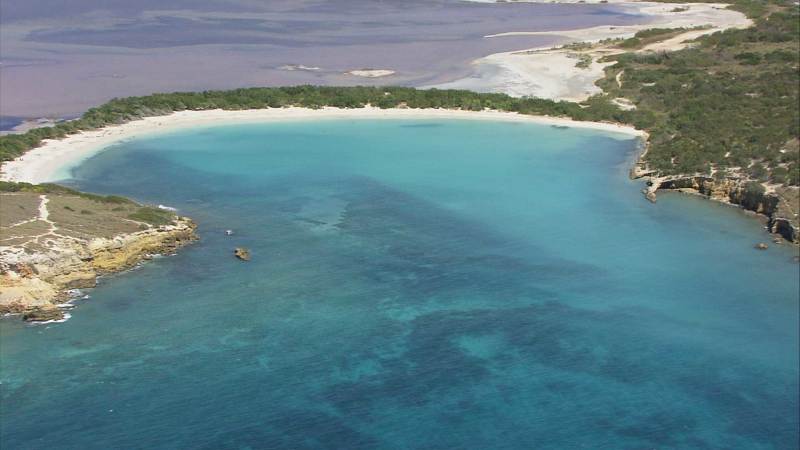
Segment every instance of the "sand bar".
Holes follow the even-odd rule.
[[[319,109],[289,107],[282,108],[230,111],[222,110],[182,111],[163,116],[149,117],[124,124],[105,127],[101,129],[81,132],[59,140],[45,140],[43,145],[29,151],[17,159],[3,164],[0,177],[4,181],[11,181],[35,183],[51,182],[67,178],[70,170],[88,158],[111,145],[138,137],[142,137],[189,128],[289,120],[345,119],[453,119],[515,121],[560,126],[585,128],[643,138],[646,133],[628,126],[608,123],[574,121],[566,118],[522,115],[517,113],[494,111],[466,111],[439,109],[382,109],[375,107],[348,109],[327,107]]]

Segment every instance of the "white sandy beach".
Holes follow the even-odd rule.
[[[577,53],[568,49],[543,47],[493,54],[473,61],[474,72],[470,76],[449,82],[428,86],[444,89],[467,89],[485,92],[496,92],[518,97],[530,96],[554,100],[581,101],[602,91],[594,84],[604,76],[604,68],[611,63],[596,62],[603,54],[622,53],[600,50],[590,54],[592,61],[588,68],[576,67]],[[635,14],[643,15],[649,19],[645,24],[625,26],[601,26],[574,30],[554,31],[513,31],[485,36],[494,39],[510,36],[554,36],[562,39],[561,44],[580,42],[595,43],[606,39],[629,38],[639,31],[652,28],[690,28],[705,27],[700,30],[691,30],[676,37],[646,48],[640,51],[671,51],[686,47],[685,42],[701,36],[730,28],[748,28],[752,23],[744,14],[728,9],[726,4],[696,3],[682,4],[643,2],[611,1],[616,5]],[[523,2],[540,3],[536,0],[517,0]]]
[[[507,112],[491,111],[467,111],[436,109],[383,109],[372,107],[353,109],[330,108],[314,109],[290,107],[284,108],[232,111],[221,110],[183,111],[164,116],[149,117],[127,123],[79,133],[60,140],[45,140],[43,145],[28,152],[15,160],[4,163],[0,169],[0,179],[7,181],[38,183],[57,181],[68,175],[68,170],[100,151],[116,143],[137,137],[146,136],[188,128],[232,124],[256,123],[270,121],[336,119],[451,119],[515,121],[559,126],[578,127],[642,137],[645,133],[630,127],[607,123],[573,121],[569,119],[543,116],[530,116]]]

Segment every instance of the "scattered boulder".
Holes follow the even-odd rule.
[[[24,312],[23,316],[23,320],[30,322],[38,322],[54,320],[60,320],[64,318],[64,314],[63,311],[54,305],[46,305],[34,307]]]
[[[34,277],[37,273],[34,267],[29,264],[22,263],[17,266],[17,271],[20,277],[26,278],[30,278]]]
[[[757,249],[760,250],[764,250],[768,249],[768,244],[764,243],[765,242],[761,242],[755,245],[756,250]]]
[[[234,251],[234,255],[239,259],[245,261],[249,261],[250,259],[250,252],[248,249],[241,247],[237,247]]]
[[[0,315],[11,314],[19,314],[24,313],[27,308],[28,308],[21,300],[17,299],[7,303],[7,304],[0,303]]]

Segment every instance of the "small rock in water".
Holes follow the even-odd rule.
[[[248,249],[240,247],[237,247],[234,251],[234,255],[239,259],[245,261],[249,261],[250,259],[250,253]]]
[[[768,248],[768,244],[764,243],[765,242],[761,242],[757,244],[756,243],[755,248],[761,250],[765,250]]]

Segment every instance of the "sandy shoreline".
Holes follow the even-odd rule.
[[[0,169],[0,180],[35,183],[51,182],[67,178],[70,170],[101,150],[121,141],[189,128],[197,127],[293,120],[344,119],[452,119],[514,121],[550,125],[583,128],[638,137],[643,137],[646,133],[627,126],[607,123],[574,121],[569,119],[544,116],[531,116],[508,112],[492,111],[467,111],[436,109],[382,109],[374,107],[347,109],[327,107],[315,110],[307,108],[291,107],[281,108],[234,111],[216,110],[176,112],[170,115],[149,117],[127,123],[79,133],[60,140],[45,140],[43,145],[29,151],[17,159],[4,163]]]

